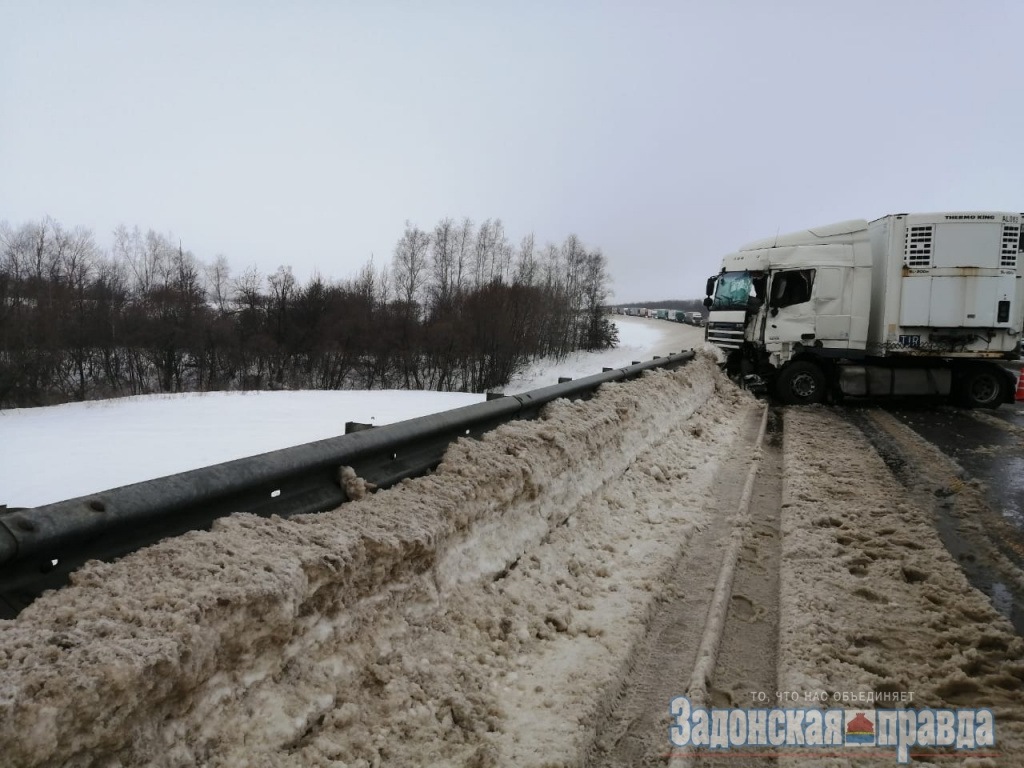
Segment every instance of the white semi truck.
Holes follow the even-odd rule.
[[[721,271],[707,280],[705,306],[709,307],[705,338],[727,353],[727,371],[749,383],[766,385],[781,401],[791,404],[816,403],[843,396],[942,395],[965,407],[994,407],[1014,400],[1016,373],[1000,362],[1019,359],[1024,318],[1024,214],[1000,212],[953,212],[889,215],[871,222],[857,219],[754,242],[723,258]]]

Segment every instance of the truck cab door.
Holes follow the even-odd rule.
[[[847,279],[850,269],[845,267],[823,267],[816,270],[811,304],[815,317],[816,341],[821,341],[825,347],[849,348],[852,328],[851,302],[845,298]]]
[[[765,324],[765,343],[769,351],[783,344],[801,343],[807,345],[813,344],[815,337],[815,324],[816,316],[811,300],[815,277],[815,269],[795,269],[776,272],[772,275],[768,298],[768,312]]]

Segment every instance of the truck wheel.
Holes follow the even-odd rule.
[[[776,380],[776,394],[783,403],[791,405],[804,405],[821,403],[825,400],[826,388],[826,381],[824,373],[819,366],[811,362],[804,360],[791,363],[784,367]]]
[[[1003,402],[1003,381],[997,372],[987,368],[979,367],[967,371],[961,381],[958,399],[961,405],[970,408],[996,408]]]

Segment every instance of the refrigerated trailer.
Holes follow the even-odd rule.
[[[1021,212],[949,212],[889,215],[871,222],[857,219],[757,241],[723,258],[721,271],[707,280],[705,306],[709,307],[705,338],[725,351],[727,371],[749,383],[764,385],[785,403],[815,403],[842,396],[941,395],[970,407],[995,407],[1014,398],[1016,375],[1003,361],[1018,360],[1024,312],[1024,237]]]

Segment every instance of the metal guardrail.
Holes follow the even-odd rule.
[[[30,509],[0,509],[0,618],[12,618],[44,591],[65,586],[70,573],[89,560],[112,560],[158,541],[193,530],[208,529],[215,519],[242,511],[259,515],[288,517],[331,510],[348,500],[338,476],[341,466],[350,466],[358,476],[382,489],[437,467],[448,445],[460,437],[477,437],[509,420],[536,417],[543,406],[559,398],[574,399],[589,397],[601,384],[638,377],[644,370],[681,365],[694,357],[692,350],[515,395],[500,397],[473,405],[147,481]]]

